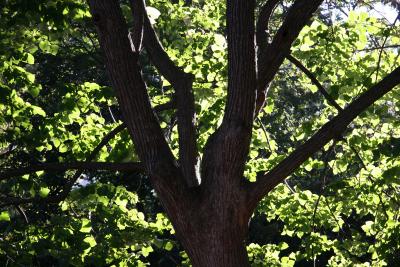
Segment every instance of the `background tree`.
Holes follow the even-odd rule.
[[[158,230],[169,227],[162,216],[148,216],[156,221],[149,226],[134,207],[137,199],[122,189],[100,185],[99,181],[121,182],[128,188],[133,188],[140,175],[131,176],[130,181],[114,181],[111,176],[79,172],[57,176],[36,172],[73,169],[88,170],[104,169],[147,173],[161,202],[193,264],[202,265],[247,265],[247,257],[244,242],[250,217],[259,200],[289,175],[302,188],[280,187],[264,201],[257,213],[265,214],[270,220],[278,216],[285,224],[283,235],[303,238],[304,248],[292,248],[289,254],[285,244],[261,247],[253,244],[248,249],[253,263],[267,260],[274,264],[293,264],[294,260],[313,259],[327,252],[336,254],[329,263],[343,263],[347,260],[388,262],[390,253],[383,253],[385,246],[396,250],[396,246],[384,242],[395,242],[398,223],[396,192],[398,169],[395,151],[397,134],[394,130],[398,108],[388,95],[382,102],[353,123],[343,141],[342,134],[353,119],[398,83],[396,28],[383,20],[372,20],[364,14],[350,12],[345,19],[316,1],[295,1],[291,3],[276,1],[261,2],[257,27],[254,27],[256,4],[251,2],[228,1],[226,16],[227,42],[225,38],[225,5],[219,1],[205,3],[152,3],[157,9],[147,9],[148,19],[142,2],[132,2],[133,17],[129,6],[112,1],[91,1],[91,12],[98,29],[112,87],[119,97],[119,109],[110,94],[110,88],[103,72],[101,54],[91,48],[97,45],[88,23],[86,7],[77,2],[35,3],[27,6],[26,13],[21,13],[22,2],[8,3],[1,9],[9,15],[2,20],[3,25],[16,25],[12,32],[2,26],[5,43],[17,41],[23,47],[6,53],[2,73],[4,142],[5,154],[4,166],[22,166],[2,173],[2,206],[19,213],[11,217],[46,221],[33,213],[66,199],[78,177],[89,179],[91,185],[74,190],[68,200],[52,207],[54,224],[67,231],[50,234],[36,227],[24,233],[42,240],[59,240],[59,245],[68,251],[71,264],[113,264],[117,262],[140,262],[154,248],[149,246]],[[309,111],[298,115],[291,126],[286,114],[294,112],[276,96],[270,98],[263,109],[267,86],[274,78],[269,94],[285,92],[297,107],[306,106]],[[16,243],[9,239],[22,237],[11,231],[6,239],[15,244],[33,246],[32,251],[45,251],[55,258],[64,257],[50,250],[51,245],[33,241]],[[295,96],[289,89],[300,84],[315,92],[315,87],[326,96],[326,104],[311,101],[300,89]],[[125,126],[119,126],[106,134],[122,117],[135,146],[134,152],[127,133],[111,140]],[[44,20],[44,25],[38,31],[23,27],[26,15],[30,15],[32,25]],[[361,222],[363,236],[358,238],[352,227],[344,229],[352,220]],[[303,178],[311,175],[324,177],[319,185],[310,186]],[[168,55],[159,43],[151,24],[156,21]],[[325,124],[320,131],[293,152],[293,147]],[[369,245],[368,236],[380,236],[385,244]],[[103,222],[114,221],[116,231],[108,234]],[[91,163],[96,157],[99,161],[130,162],[140,159],[143,163]],[[320,18],[310,25],[309,20],[319,5]],[[29,69],[33,62],[32,52],[41,62],[38,69]],[[19,252],[4,245],[5,258]],[[333,143],[312,159],[307,159],[334,139]],[[98,245],[95,241],[124,249],[118,251]],[[302,75],[284,61],[285,57],[307,76]],[[160,114],[155,118],[147,93]],[[171,249],[172,243],[162,241],[157,247]],[[382,130],[378,134],[367,130],[369,124]],[[130,44],[125,19],[132,25]],[[197,173],[199,152],[202,156],[201,173]],[[29,45],[36,42],[43,54],[36,52],[35,46],[29,50]],[[157,75],[149,65],[148,58],[163,77]],[[142,31],[145,50],[139,55]],[[32,214],[26,214],[24,207],[33,204]],[[73,212],[72,221],[65,220],[65,212]],[[286,249],[286,256],[279,258],[275,252]],[[336,117],[327,122],[336,107],[339,111]],[[83,210],[90,210],[97,215],[87,217]],[[144,67],[142,76],[137,64],[138,60]],[[6,221],[10,215],[6,211],[0,216]],[[362,95],[342,110],[344,106],[358,95]],[[54,70],[54,65],[64,67],[65,71]],[[257,50],[253,37],[257,28]],[[177,113],[164,111],[176,107]],[[254,121],[255,113],[261,112],[260,117]],[[348,243],[350,237],[356,240],[353,245]],[[194,110],[200,117],[194,122]],[[41,81],[35,83],[33,72]],[[358,195],[353,192],[357,184],[359,188]],[[196,142],[195,125],[199,134]],[[227,70],[223,63],[228,58]],[[304,162],[303,168],[293,173]],[[46,14],[45,20],[38,14]]]

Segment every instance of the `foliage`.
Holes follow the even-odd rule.
[[[263,239],[253,237],[264,229],[259,226],[251,230],[248,247],[249,258],[255,266],[305,266],[314,262],[321,266],[398,266],[400,257],[399,185],[400,169],[399,93],[398,89],[387,95],[353,122],[343,139],[329,145],[309,160],[288,179],[286,185],[280,185],[262,201],[253,217],[253,222],[261,222],[267,229],[275,226],[278,230]],[[12,0],[1,2],[0,37],[0,167],[6,169],[48,162],[64,162],[85,161],[103,137],[120,123],[121,113],[106,75],[87,5],[81,0],[53,1]],[[186,256],[173,236],[174,232],[146,178],[136,173],[84,172],[66,199],[59,203],[46,203],[47,199],[62,189],[75,172],[53,173],[39,172],[0,181],[0,262],[6,262],[9,266],[53,264],[59,266],[131,266],[188,264]],[[343,107],[399,64],[399,29],[383,19],[372,17],[367,13],[356,9],[342,17],[323,8],[319,17],[302,31],[291,52],[310,70],[339,104]],[[194,1],[190,6],[182,1],[151,0],[149,11],[162,42],[171,58],[180,66],[195,75],[194,85],[198,120],[198,142],[201,153],[207,139],[221,121],[225,102],[227,72],[226,67],[225,6],[222,0]],[[289,62],[285,62],[271,86],[268,101],[256,123],[245,175],[249,181],[254,181],[260,171],[270,169],[338,112],[325,101],[310,80]],[[96,161],[131,162],[138,159],[128,134],[124,131],[111,140],[96,156]],[[166,103],[173,98],[171,86],[149,63],[148,57],[144,51],[140,59],[146,66],[143,70],[153,106]],[[178,153],[178,137],[175,114],[171,111],[163,111],[158,116],[171,148]],[[7,205],[15,198],[36,200],[26,205]],[[272,20],[280,21],[287,5],[281,5]],[[127,19],[132,20],[127,3],[123,3],[122,8]]]

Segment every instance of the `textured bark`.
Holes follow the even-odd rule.
[[[243,176],[244,166],[248,153],[252,130],[256,92],[255,45],[254,34],[255,30],[254,21],[254,13],[255,1],[227,0],[227,7],[228,52],[228,97],[223,120],[220,128],[211,136],[206,145],[203,158],[202,167],[202,177],[204,185],[206,191],[214,186],[225,187],[238,187]]]
[[[203,229],[200,236],[193,237],[185,247],[193,265],[194,266],[221,267],[243,267],[250,266],[249,263],[243,235],[238,235],[238,229],[227,229],[222,225],[205,234]],[[232,222],[228,221],[224,224],[232,224]],[[224,236],[220,236],[222,232]]]

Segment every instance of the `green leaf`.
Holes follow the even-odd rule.
[[[10,221],[10,216],[8,212],[9,211],[2,211],[0,214],[0,221]]]
[[[44,198],[47,197],[50,191],[50,189],[46,187],[42,187],[39,192],[40,197]]]
[[[91,229],[92,229],[91,225],[91,221],[88,219],[84,218],[82,221],[80,232],[85,233],[90,233]]]
[[[46,115],[45,111],[40,107],[38,106],[31,106],[32,112],[35,115],[39,115],[43,117],[47,116]]]
[[[26,75],[27,75],[27,79],[32,83],[36,82],[35,81],[35,75],[31,73],[27,72]]]
[[[152,251],[153,253],[153,248],[150,246],[146,246],[148,247],[142,247],[141,252],[144,257],[147,257]]]
[[[267,114],[271,114],[273,112],[274,108],[274,104],[272,103],[270,104],[265,106],[264,108],[264,112]]]
[[[39,44],[39,48],[44,52],[46,52],[48,50],[49,46],[49,42],[47,41],[40,41]]]
[[[27,57],[26,62],[29,64],[34,64],[35,61],[33,55],[29,53],[27,53]]]
[[[95,239],[94,240],[93,236],[90,236],[86,237],[83,241],[86,243],[88,243],[90,247],[94,247],[97,243]]]
[[[58,148],[58,149],[60,153],[64,153],[68,151],[68,147],[64,144],[62,143]]]
[[[28,90],[30,94],[34,97],[37,97],[39,95],[41,88],[41,86],[29,86],[29,89]]]
[[[165,247],[164,245],[165,250],[170,251],[173,249],[173,245],[169,240],[165,245]]]

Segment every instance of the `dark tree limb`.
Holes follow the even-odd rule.
[[[257,46],[261,48],[265,47],[268,43],[268,26],[270,18],[276,6],[280,1],[281,0],[267,0],[267,1],[261,8],[259,16],[257,20],[256,29],[256,36]]]
[[[355,51],[359,52],[366,51],[371,51],[385,49],[393,49],[400,48],[400,45],[396,44],[394,45],[387,45],[376,47],[370,47],[358,50]]]
[[[146,170],[154,189],[171,221],[177,230],[177,236],[181,236],[179,229],[190,228],[190,223],[186,219],[189,215],[183,215],[189,211],[196,196],[189,188],[185,179],[168,145],[156,116],[152,108],[146,86],[143,80],[140,67],[130,46],[128,35],[128,28],[117,0],[89,0],[90,11],[98,33],[100,45],[105,55],[105,60],[111,84],[116,93],[125,123],[133,141],[137,153]],[[144,43],[146,47],[146,26],[148,21],[145,16],[145,24]],[[177,97],[177,108],[179,106]]]
[[[126,128],[126,124],[122,123],[115,128],[106,135],[103,138],[100,142],[88,156],[86,159],[86,163],[89,163],[94,160],[97,155],[105,145],[107,145],[111,139],[112,139],[118,134]],[[82,169],[78,169],[78,170],[70,180],[70,181],[65,184],[63,188],[62,193],[61,193],[65,199],[73,187],[73,186],[76,181],[82,174],[85,170],[83,167]],[[166,110],[171,109],[175,106],[174,101],[170,101],[170,102],[164,104],[158,105],[154,107],[154,111],[159,112]]]
[[[309,21],[314,13],[324,0],[296,0],[290,8],[284,21],[274,37],[271,43],[262,49],[259,55],[258,62],[258,74],[257,91],[256,116],[264,105],[266,98],[268,85],[273,79],[286,56],[290,54],[290,49],[293,42],[298,36],[300,32]]]
[[[173,109],[176,108],[176,100],[172,99],[172,100],[166,103],[162,104],[160,104],[156,106],[153,108],[156,113],[160,112]]]
[[[200,178],[197,171],[199,158],[196,144],[195,113],[195,102],[192,88],[194,77],[192,74],[186,73],[171,60],[158,38],[156,33],[151,24],[145,9],[145,4],[143,0],[130,0],[132,12],[135,19],[135,13],[144,14],[144,46],[150,57],[152,62],[161,74],[165,77],[175,90],[176,95],[178,126],[179,142],[179,163],[183,174],[189,187],[193,187],[198,186],[200,182]]]
[[[256,94],[256,69],[255,42],[254,38],[255,30],[255,18],[254,14],[255,8],[255,0],[227,0],[227,7],[228,59],[228,93],[224,116],[222,123],[218,130],[210,137],[206,145],[202,165],[202,175],[203,179],[207,179],[206,184],[207,187],[213,187],[209,183],[221,182],[221,186],[228,185],[234,185],[230,179],[240,181],[249,149],[253,122],[254,106]],[[229,180],[223,181],[222,174]],[[213,177],[218,174],[221,177]]]
[[[70,163],[43,163],[31,166],[18,168],[14,169],[4,170],[0,173],[0,181],[15,177],[21,176],[27,174],[31,174],[38,171],[53,172],[62,172],[68,170],[77,170],[81,171],[88,170],[106,170],[110,171],[133,172],[144,172],[145,170],[143,164],[139,163],[119,163],[97,162],[74,162]]]
[[[388,75],[381,81],[362,94],[335,117],[327,123],[307,141],[293,152],[269,172],[259,177],[256,183],[249,186],[249,205],[254,208],[258,202],[258,201],[294,171],[312,155],[319,150],[331,140],[340,138],[340,137],[346,129],[349,124],[359,115],[380,98],[391,90],[400,83],[400,67],[398,67]]]
[[[44,199],[35,197],[36,198],[23,199],[14,197],[12,200],[7,199],[7,201],[0,205],[1,206],[18,205],[32,203],[37,201],[40,203],[54,203],[62,201],[67,197],[76,181],[85,170],[98,168],[100,169],[105,168],[111,170],[121,170],[127,167],[119,164],[121,163],[95,163],[91,162],[105,145],[120,132],[127,127],[122,123],[106,135],[89,155],[86,159],[86,162],[76,163],[42,163],[42,164],[4,171],[0,175],[0,181],[14,177],[23,175],[43,170],[56,172],[59,171],[64,171],[70,169],[76,169],[78,170],[71,179],[64,184],[60,192],[54,193]]]
[[[149,174],[160,174],[175,166],[175,160],[162,133],[162,131],[156,117],[152,110],[146,86],[142,78],[139,67],[135,59],[135,55],[132,51],[129,43],[128,34],[128,28],[117,0],[90,0],[89,3],[91,13],[99,35],[100,44],[105,54],[107,68],[111,83],[117,94],[127,128],[132,137],[137,153],[145,166]]]
[[[291,55],[287,55],[286,58],[291,62],[305,74],[318,89],[321,94],[325,97],[329,104],[336,108],[339,112],[343,110],[340,106],[334,99],[326,90],[311,71],[306,68],[301,62]]]

